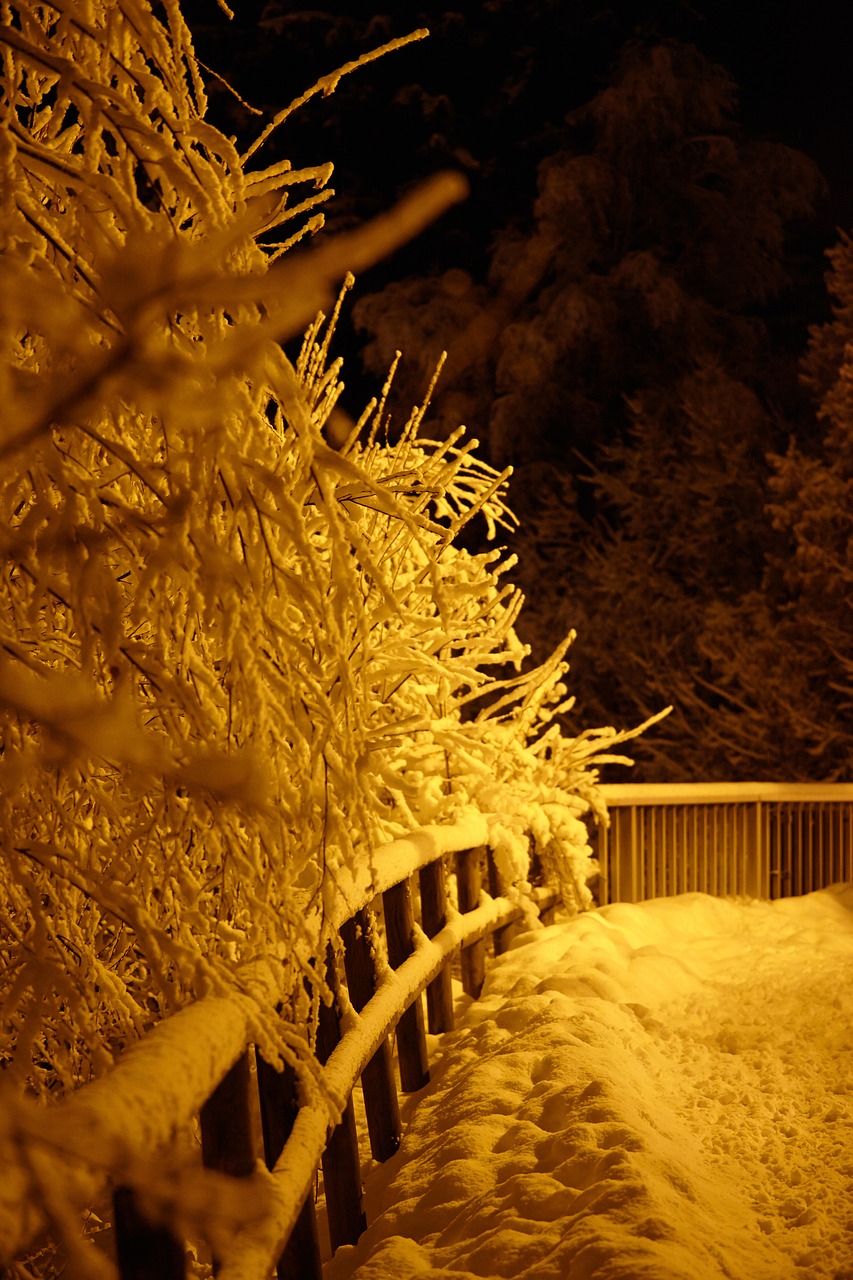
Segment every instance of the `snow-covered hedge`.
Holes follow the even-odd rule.
[[[373,225],[286,253],[321,225],[331,168],[258,167],[258,143],[243,155],[211,125],[187,27],[171,3],[160,20],[143,0],[114,5],[46,5],[14,0],[0,35],[3,75],[0,325],[3,338],[0,500],[3,571],[0,580],[0,906],[4,943],[1,1052],[7,1082],[53,1093],[104,1071],[127,1040],[188,999],[233,986],[236,964],[275,955],[298,977],[321,951],[338,872],[409,828],[481,809],[508,878],[524,881],[532,831],[571,901],[584,906],[589,862],[582,812],[597,804],[592,758],[618,738],[610,729],[569,741],[548,721],[564,699],[565,641],[541,670],[522,673],[523,650],[512,629],[521,602],[500,552],[472,556],[453,541],[476,510],[500,527],[504,479],[477,460],[474,441],[422,439],[423,407],[389,445],[382,401],[370,404],[343,449],[331,449],[323,432],[341,389],[340,367],[330,356],[335,291],[346,274],[382,256],[462,194],[460,180],[443,174]],[[288,1022],[258,1008],[256,1034],[271,1056],[299,1054],[309,1013],[298,980]],[[310,328],[295,363],[279,344]]]

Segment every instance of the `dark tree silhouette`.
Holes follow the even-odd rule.
[[[831,322],[814,329],[804,365],[804,381],[815,398],[821,430],[817,438],[791,442],[782,456],[774,456],[767,512],[780,539],[769,557],[761,592],[753,592],[738,604],[720,603],[711,614],[704,649],[716,672],[716,684],[722,695],[717,716],[717,730],[731,753],[757,776],[783,776],[820,781],[849,778],[853,755],[853,541],[853,308],[853,240],[846,234],[830,255],[829,290],[834,303]]]

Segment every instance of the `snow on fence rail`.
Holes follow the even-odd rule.
[[[154,1214],[139,1172],[181,1132],[198,1120],[206,1194],[218,1193],[224,1218],[255,1198],[265,1209],[248,1230],[209,1236],[215,1272],[221,1280],[264,1280],[274,1271],[281,1280],[321,1280],[322,1266],[312,1187],[322,1163],[330,1246],[356,1241],[365,1224],[352,1090],[361,1079],[372,1156],[384,1161],[397,1151],[402,1133],[390,1035],[395,1034],[402,1092],[415,1092],[430,1080],[421,994],[425,992],[428,1028],[435,1035],[453,1026],[449,963],[458,952],[464,990],[476,999],[484,979],[486,938],[491,937],[495,955],[505,949],[515,925],[532,909],[544,916],[558,901],[554,891],[538,888],[527,902],[507,893],[485,841],[486,823],[476,815],[454,827],[428,827],[386,847],[343,889],[343,906],[335,922],[343,946],[343,972],[330,945],[325,977],[336,998],[332,1008],[321,1006],[316,1050],[321,1066],[316,1079],[272,1069],[251,1043],[249,996],[276,1005],[284,996],[281,968],[265,961],[240,969],[233,996],[203,998],[163,1021],[123,1055],[108,1075],[85,1086],[52,1108],[22,1108],[17,1122],[44,1160],[43,1182],[63,1187],[64,1209],[86,1210],[107,1187],[112,1199],[116,1263],[121,1280],[184,1280],[187,1249],[160,1202]],[[0,1268],[18,1258],[52,1216],[14,1198],[13,1186],[7,1186],[0,1205]],[[120,1172],[136,1165],[135,1181]]]
[[[601,874],[598,902],[630,901],[697,890],[719,896],[743,894],[768,899],[803,894],[841,880],[853,880],[853,784],[742,783],[625,784],[601,787],[610,815],[610,828],[600,828],[596,838]]]

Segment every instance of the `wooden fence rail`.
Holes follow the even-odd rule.
[[[355,1241],[366,1227],[352,1090],[361,1082],[371,1154],[379,1161],[392,1157],[401,1142],[399,1091],[417,1091],[429,1081],[426,1029],[437,1035],[454,1025],[449,966],[457,956],[464,990],[475,999],[482,988],[488,940],[496,954],[505,949],[526,907],[508,891],[486,846],[486,823],[476,814],[453,827],[432,827],[393,844],[339,885],[342,905],[334,922],[340,942],[327,952],[325,980],[335,1002],[321,1008],[315,1048],[322,1085],[289,1069],[275,1071],[252,1044],[249,991],[254,1001],[274,1009],[285,996],[283,966],[262,962],[240,969],[233,995],[204,998],[162,1022],[123,1056],[110,1073],[51,1108],[31,1108],[28,1131],[53,1152],[52,1180],[67,1178],[65,1203],[84,1211],[111,1177],[116,1262],[121,1280],[183,1280],[186,1266],[186,1245],[173,1229],[153,1221],[138,1181],[124,1176],[129,1154],[143,1159],[168,1148],[175,1132],[197,1122],[204,1167],[264,1202],[264,1216],[247,1230],[216,1238],[211,1255],[218,1280],[320,1280],[323,1267],[313,1189],[321,1166],[330,1248]],[[802,892],[853,876],[853,785],[672,784],[603,787],[612,823],[598,832],[602,903],[693,891],[773,897]],[[0,1215],[0,1270],[22,1254],[44,1224],[31,1203]],[[555,893],[539,889],[533,899],[541,914],[555,905]]]
[[[556,905],[556,893],[540,888],[525,905],[505,890],[488,847],[469,838],[485,835],[485,824],[476,820],[451,828],[430,828],[392,846],[346,888],[338,926],[339,948],[330,944],[324,977],[335,998],[331,1007],[322,1006],[316,1041],[323,1090],[289,1069],[275,1071],[252,1045],[245,997],[204,999],[165,1020],[124,1055],[110,1073],[51,1108],[50,1138],[55,1149],[83,1159],[94,1150],[104,1171],[121,1168],[130,1154],[145,1157],[168,1145],[172,1134],[197,1118],[204,1167],[257,1192],[266,1205],[263,1221],[212,1247],[214,1274],[224,1280],[320,1280],[323,1267],[313,1190],[321,1166],[330,1249],[356,1241],[366,1224],[362,1198],[361,1165],[352,1096],[360,1080],[372,1157],[383,1162],[396,1152],[401,1140],[399,1092],[415,1092],[430,1081],[426,1029],[435,1034],[452,1028],[451,965],[458,956],[464,989],[476,999],[482,987],[487,939],[497,954],[507,946],[509,931],[531,909],[544,913]],[[187,1249],[173,1229],[146,1219],[146,1197],[116,1175],[112,1191],[115,1256],[120,1280],[184,1280]],[[271,964],[242,971],[242,982],[273,1007],[282,999],[281,976]],[[13,1243],[0,1241],[0,1265],[20,1255],[35,1227],[31,1220]],[[329,1098],[340,1101],[340,1117],[330,1121]],[[78,1197],[81,1211],[93,1185],[88,1181]]]

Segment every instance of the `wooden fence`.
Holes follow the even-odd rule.
[[[111,1189],[115,1254],[121,1280],[177,1280],[186,1276],[186,1244],[173,1229],[147,1221],[139,1180],[123,1178],[130,1154],[143,1160],[168,1146],[177,1130],[197,1125],[203,1165],[228,1186],[257,1192],[265,1207],[262,1220],[213,1244],[214,1273],[223,1280],[320,1280],[322,1272],[314,1186],[322,1167],[329,1248],[356,1241],[365,1226],[353,1090],[361,1081],[371,1155],[382,1162],[394,1154],[401,1140],[399,1093],[417,1091],[430,1080],[425,1029],[437,1034],[453,1026],[449,965],[458,957],[464,990],[476,999],[483,982],[487,943],[500,954],[527,908],[507,893],[486,845],[486,823],[476,815],[456,826],[427,828],[387,847],[349,883],[339,883],[342,905],[335,923],[341,944],[327,953],[325,981],[336,997],[333,1007],[322,1007],[316,1045],[321,1090],[289,1068],[276,1072],[253,1047],[246,991],[273,1009],[284,998],[282,966],[255,964],[240,971],[233,995],[205,998],[165,1020],[123,1055],[112,1071],[31,1120],[54,1154],[49,1179],[58,1182],[67,1171],[66,1205],[83,1211],[94,1200],[99,1176]],[[770,898],[807,892],[853,876],[853,785],[745,784],[606,785],[610,824],[595,835],[601,867],[598,902],[630,901],[691,891]],[[22,1255],[45,1223],[30,1203],[0,1216],[0,1268]],[[556,894],[542,888],[534,893],[533,907],[543,915],[556,904]],[[94,1177],[79,1179],[79,1167],[97,1165]],[[332,1124],[328,1098],[339,1102]]]
[[[616,901],[634,902],[696,890],[718,896],[745,895],[769,899],[806,893],[843,880],[853,880],[853,784],[686,783],[605,785],[602,789],[610,815],[610,827],[595,834],[602,877],[597,895],[600,904]]]
[[[121,1181],[130,1155],[144,1159],[168,1144],[175,1132],[197,1123],[203,1164],[265,1200],[264,1220],[211,1249],[218,1280],[320,1280],[322,1272],[314,1190],[321,1166],[330,1248],[355,1241],[366,1226],[362,1199],[361,1162],[351,1094],[360,1078],[372,1157],[383,1162],[395,1153],[402,1139],[395,1057],[402,1092],[415,1092],[430,1080],[425,1028],[436,1035],[453,1027],[450,964],[458,957],[464,990],[475,999],[483,985],[487,940],[496,955],[504,950],[526,911],[547,913],[558,901],[551,889],[536,889],[526,906],[506,892],[485,841],[485,823],[475,818],[456,827],[429,827],[382,850],[371,868],[341,887],[344,905],[337,925],[341,946],[328,948],[325,980],[337,997],[332,1007],[322,1006],[315,1050],[321,1066],[322,1091],[308,1089],[291,1068],[276,1072],[252,1046],[245,995],[203,999],[165,1020],[123,1055],[111,1072],[49,1109],[49,1147],[58,1153],[49,1178],[62,1180],[65,1160],[71,1206],[83,1212],[94,1196],[91,1177],[76,1191],[72,1170],[87,1160],[100,1166],[112,1199],[114,1249],[120,1280],[178,1280],[186,1275],[186,1246],[172,1228],[146,1221],[144,1190]],[[239,986],[275,1006],[284,995],[274,966],[256,965],[241,972]],[[20,1256],[43,1224],[22,1206],[22,1217],[0,1243],[0,1268]],[[338,1123],[330,1124],[329,1097],[343,1105]]]

